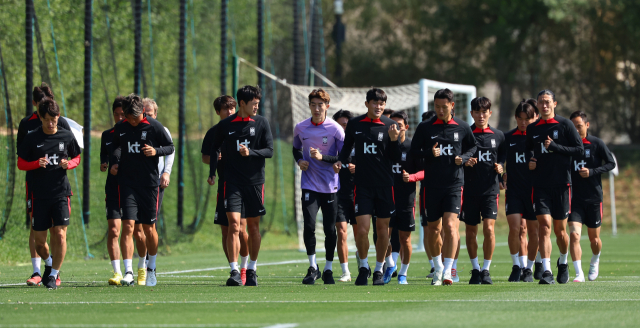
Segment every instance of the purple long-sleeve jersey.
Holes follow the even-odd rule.
[[[334,193],[338,191],[340,187],[338,174],[335,173],[331,163],[312,159],[310,155],[310,148],[314,148],[319,150],[321,154],[331,156],[337,156],[342,148],[344,140],[344,132],[341,126],[337,122],[327,117],[324,122],[317,124],[313,123],[311,117],[297,124],[294,130],[293,146],[294,150],[301,150],[302,154],[302,158],[296,158],[296,161],[304,160],[309,162],[309,168],[302,172],[301,185],[301,189],[306,189],[321,193]]]

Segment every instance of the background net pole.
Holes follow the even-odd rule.
[[[140,96],[141,88],[140,84],[141,80],[141,0],[133,0],[134,4],[134,44],[134,93]]]
[[[90,219],[90,185],[91,163],[91,156],[86,156],[91,154],[91,130],[92,124],[91,120],[92,70],[92,8],[92,0],[85,0],[85,32],[84,39],[85,52],[84,75],[84,129],[87,133],[84,133],[84,150],[85,154],[83,161],[83,214],[84,224],[88,224]]]
[[[220,90],[222,96],[227,94],[226,82],[227,78],[227,28],[228,22],[227,18],[228,12],[228,0],[221,0],[221,16],[220,20],[221,30],[220,47],[221,51],[220,64]]]
[[[178,156],[178,193],[177,216],[177,224],[181,229],[183,226],[183,211],[184,189],[184,167],[185,145],[185,134],[186,124],[185,120],[186,102],[186,40],[186,23],[187,5],[186,0],[180,0],[180,24],[179,47],[179,113],[178,111],[179,127]]]
[[[0,42],[0,81],[2,88],[0,89],[0,93],[3,93],[3,106],[5,114],[6,126],[8,132],[7,139],[7,166],[6,171],[5,206],[2,212],[2,225],[0,228],[0,239],[3,238],[10,215],[13,202],[14,191],[16,171],[15,142],[13,131],[13,124],[8,91],[7,82],[5,74],[4,60],[2,56],[2,48]],[[27,214],[27,221],[28,219],[28,212]]]
[[[26,50],[25,48],[26,55],[25,59],[26,73],[25,87],[26,91],[26,103],[25,110],[26,108],[25,116],[29,116],[32,112],[33,106],[31,105],[33,100],[32,96],[33,82],[33,11],[34,13],[33,4],[33,0],[26,0],[26,13],[25,26]]]

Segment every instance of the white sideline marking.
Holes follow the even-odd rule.
[[[289,323],[285,324],[276,324],[268,326],[262,326],[265,324],[99,324],[95,325],[85,324],[48,324],[49,327],[105,327],[103,328],[120,327],[145,328],[147,327],[152,328],[158,327],[159,328],[174,328],[191,327],[200,328],[245,327],[281,328],[291,328],[299,326],[295,323]],[[0,324],[0,327],[18,327],[31,328],[34,326],[30,324],[14,324],[4,325]]]

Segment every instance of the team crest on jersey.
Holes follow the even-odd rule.
[[[323,144],[325,144],[325,146],[328,142],[328,137],[323,137],[322,141],[323,139]]]
[[[553,133],[553,139],[558,139],[559,133],[558,135],[558,130],[554,130]]]
[[[309,193],[307,193],[309,192],[305,193],[305,201],[309,201]]]
[[[454,134],[454,141],[459,141],[459,135],[456,131]]]
[[[383,140],[383,136],[384,136],[383,132],[379,132],[378,137],[378,141],[382,141]]]
[[[495,149],[496,145],[495,139],[491,139],[491,145],[493,149],[494,147]]]
[[[61,142],[59,144],[59,151],[64,151],[64,144],[65,143]]]
[[[588,158],[590,157],[590,149],[585,149],[585,157]]]
[[[141,140],[146,140],[147,134],[147,132],[146,131],[142,131],[141,134]]]
[[[407,155],[406,151],[405,153],[404,151],[401,156],[401,161],[406,161]]]
[[[255,136],[255,129],[256,128],[252,127],[250,129],[250,134],[251,136]]]

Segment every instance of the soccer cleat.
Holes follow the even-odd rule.
[[[56,280],[56,286],[59,287],[60,287],[61,283],[60,274],[58,274]]]
[[[557,279],[558,283],[563,284],[567,283],[569,280],[569,271],[568,264],[560,264],[558,258],[557,264],[558,272]]]
[[[402,285],[406,285],[408,284],[407,279],[405,275],[398,275],[398,284]]]
[[[555,284],[555,281],[553,275],[550,271],[549,272],[548,270],[543,273],[541,278],[539,282],[539,284]]]
[[[439,270],[434,272],[432,280],[431,285],[438,286],[442,285],[443,275],[443,271]]]
[[[533,282],[533,274],[531,269],[525,268],[523,271],[521,278],[521,281],[526,282]]]
[[[433,267],[432,267],[429,274],[425,277],[428,279],[429,279],[433,278],[435,270]]]
[[[121,273],[115,273],[114,271],[113,277],[108,280],[108,284],[114,286],[120,286],[122,281],[123,277]]]
[[[246,281],[246,273],[247,269],[246,268],[242,268],[240,269],[240,273],[242,284],[243,285],[245,285]]]
[[[349,282],[351,281],[351,277],[350,272],[346,272],[342,274],[339,279],[340,282]]]
[[[459,282],[459,275],[457,275],[457,270],[454,268],[451,269],[452,281],[455,283]]]
[[[226,283],[227,286],[242,286],[243,284],[240,274],[237,270],[233,270],[230,272],[230,276],[228,279]]]
[[[534,265],[533,278],[536,280],[540,280],[542,277],[544,270],[543,271],[543,266],[541,262],[535,262]]]
[[[480,270],[474,269],[470,272],[471,276],[471,277],[469,281],[469,284],[482,284]]]
[[[383,280],[385,284],[389,283],[391,281],[393,273],[396,272],[397,268],[397,265],[392,267],[387,267],[385,271],[384,270]]]
[[[308,269],[307,275],[304,277],[302,283],[307,285],[311,285],[315,283],[315,282],[318,278],[318,273],[319,267],[317,267],[315,268],[310,266]]]
[[[335,281],[333,277],[333,272],[330,270],[325,270],[322,274],[322,280],[323,280],[325,285],[328,284],[335,284]]]
[[[124,286],[134,286],[135,281],[133,276],[133,272],[129,272],[131,271],[127,272],[126,272],[123,278],[120,282],[121,285]]]
[[[583,273],[582,272],[578,274],[576,274],[576,276],[573,281],[574,282],[578,283],[579,282],[585,282],[585,278]]]
[[[43,284],[46,288],[51,289],[57,289],[56,280],[53,276],[47,276],[46,283]]]
[[[453,283],[453,281],[451,271],[448,271],[443,274],[442,284],[448,286],[452,285]]]
[[[51,273],[52,267],[53,266],[45,266],[44,274],[42,275],[42,279],[41,281],[42,285],[47,285]]]
[[[355,285],[361,286],[368,285],[368,278],[371,273],[371,272],[370,268],[361,267],[360,266],[358,275],[355,282]]]
[[[258,287],[257,278],[258,277],[255,270],[247,269],[246,274],[246,281],[245,286],[253,286]]]
[[[588,275],[588,280],[591,281],[595,281],[598,276],[599,272],[599,261],[594,264],[591,264],[590,267]]]
[[[383,277],[383,273],[379,271],[375,271],[373,274],[373,284],[374,286],[379,285],[384,285],[385,283]]]
[[[144,268],[139,268],[138,271],[137,281],[138,285],[142,286],[146,285],[146,269]]]
[[[483,270],[480,275],[481,279],[481,283],[484,284],[492,285],[493,283],[490,274],[489,270]]]
[[[394,278],[398,276],[398,274],[397,270],[395,270],[392,275],[392,278]],[[397,267],[397,264],[396,265]]]
[[[156,270],[147,268],[146,285],[147,286],[151,287],[156,286],[157,282],[156,275]]]
[[[26,282],[28,286],[40,286],[42,283],[42,278],[40,274],[41,273],[35,272],[32,275]]]
[[[520,282],[521,278],[522,271],[520,267],[517,265],[513,265],[511,274],[510,275],[508,279],[508,282]]]

